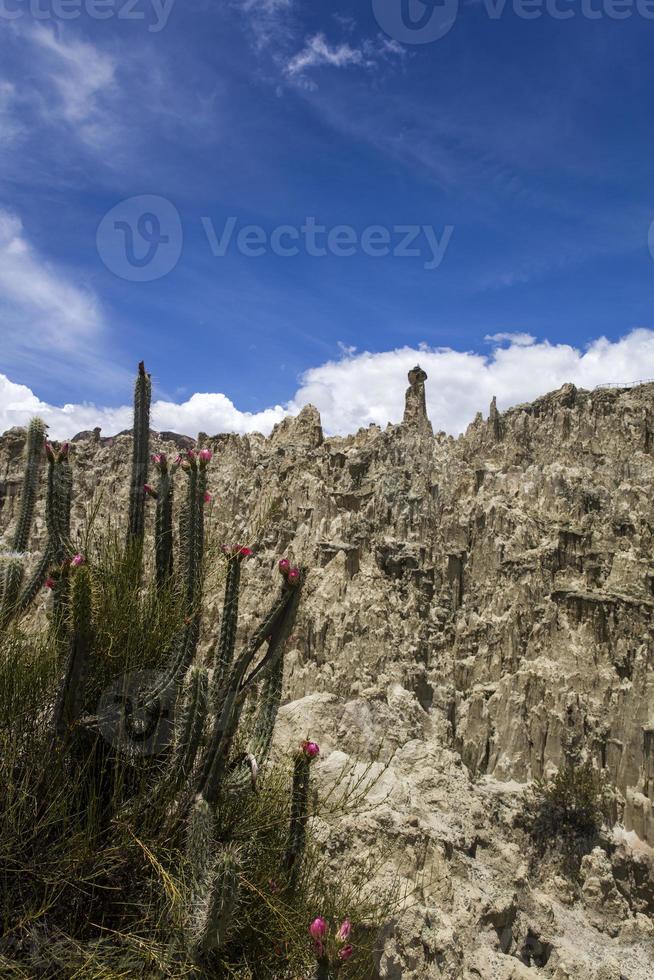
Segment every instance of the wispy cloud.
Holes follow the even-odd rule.
[[[0,304],[4,305],[5,317],[11,309],[17,316],[29,318],[33,325],[29,331],[30,339],[37,333],[41,345],[62,347],[72,352],[82,342],[97,334],[103,325],[98,299],[92,292],[70,282],[62,269],[55,266],[38,253],[28,241],[20,217],[7,209],[0,209]]]
[[[327,41],[324,34],[319,33],[307,39],[304,48],[295,55],[287,64],[286,71],[291,76],[299,75],[311,68],[326,65],[337,68],[341,68],[356,65],[371,65],[371,61],[365,57],[362,49],[352,47],[347,43],[342,43],[338,45],[330,45]]]
[[[115,367],[106,350],[106,323],[100,300],[90,285],[85,285],[78,272],[50,260],[29,240],[19,216],[11,210],[0,208],[0,319],[3,335],[1,358],[5,369],[24,371],[28,367],[41,378],[56,378],[62,383],[81,372],[95,384],[108,385],[124,378],[124,372]]]
[[[275,423],[309,403],[319,408],[326,433],[346,434],[373,423],[383,426],[401,420],[408,372],[418,361],[428,374],[427,393],[428,411],[435,429],[454,434],[462,432],[480,410],[485,411],[495,395],[501,409],[533,399],[570,381],[586,389],[610,382],[628,383],[654,377],[654,330],[638,329],[613,342],[601,336],[582,350],[571,345],[538,341],[526,334],[498,334],[490,338],[495,345],[489,354],[420,345],[373,353],[342,346],[342,357],[310,369],[301,378],[297,393],[286,403],[250,413],[241,410],[223,393],[197,393],[182,402],[157,399],[153,406],[153,425],[160,430],[172,430],[194,436],[199,432],[270,432]],[[107,436],[130,426],[131,410],[127,404],[114,409],[88,404],[51,405],[40,400],[31,389],[0,375],[0,429],[26,422],[35,412],[46,418],[54,438],[67,437],[100,424]]]

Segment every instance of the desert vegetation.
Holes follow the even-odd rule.
[[[36,418],[29,427],[20,510],[2,569],[0,616],[0,973],[6,978],[263,977],[369,976],[384,898],[365,900],[362,873],[336,874],[310,832],[321,803],[311,784],[311,771],[321,751],[311,732],[288,756],[271,756],[272,736],[282,691],[284,653],[301,599],[304,571],[282,555],[272,572],[280,587],[247,640],[236,644],[242,569],[257,543],[216,544],[206,539],[207,470],[216,463],[208,447],[186,452],[173,459],[150,451],[150,379],[141,363],[135,387],[133,452],[127,529],[99,528],[92,515],[73,545],[70,516],[73,473],[71,446],[47,442],[43,424]],[[202,631],[209,567],[225,593],[217,641],[207,650]],[[45,466],[47,542],[40,557],[26,559]],[[154,506],[153,555],[147,551],[146,508]],[[182,500],[176,527],[174,497],[181,482]],[[338,807],[349,805],[346,779]]]

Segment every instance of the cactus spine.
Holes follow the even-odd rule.
[[[145,485],[147,478],[149,451],[149,433],[151,390],[151,378],[145,371],[144,363],[140,361],[134,394],[134,419],[131,476],[129,504],[128,540],[137,543],[142,542],[145,525]]]

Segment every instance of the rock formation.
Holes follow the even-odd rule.
[[[375,882],[397,874],[418,887],[405,910],[391,913],[378,972],[387,980],[429,978],[643,980],[654,977],[654,883],[652,868],[654,780],[654,385],[587,392],[570,385],[530,403],[475,420],[459,439],[432,434],[425,408],[425,372],[412,370],[403,424],[363,429],[353,436],[324,438],[317,410],[309,406],[276,427],[271,437],[220,435],[202,440],[216,451],[210,480],[214,532],[224,541],[257,542],[257,553],[243,571],[262,588],[246,590],[242,628],[246,630],[275,558],[285,552],[310,569],[302,611],[287,659],[286,700],[277,730],[280,745],[312,733],[323,745],[320,778],[328,782],[346,761],[359,766],[376,757],[379,779],[360,810],[323,832],[335,868],[379,848],[385,858]],[[545,867],[530,867],[526,839],[515,823],[527,783],[560,765],[563,740],[573,735],[610,775],[617,792],[613,847],[586,856],[578,884]],[[100,514],[109,522],[125,504],[130,435],[107,439],[91,433],[74,443],[75,522],[82,526],[92,496],[100,494]],[[0,441],[0,529],[11,524],[25,433],[11,429]],[[155,441],[174,452],[180,439],[168,433]]]
[[[426,406],[425,383],[428,374],[417,364],[408,374],[408,379],[410,384],[405,396],[405,407],[403,421],[405,425],[411,425],[432,432],[431,425],[428,418]]]

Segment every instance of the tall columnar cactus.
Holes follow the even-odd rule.
[[[240,872],[241,854],[233,844],[217,848],[210,867],[194,885],[192,911],[190,953],[196,958],[206,953],[215,951],[221,948],[228,937],[238,903],[240,888]]]
[[[17,524],[10,546],[11,554],[7,561],[1,581],[2,617],[5,622],[14,614],[24,574],[24,553],[28,546],[33,520],[39,484],[39,477],[45,434],[45,426],[41,419],[35,418],[30,423],[27,436],[25,465]]]
[[[155,561],[157,585],[160,589],[165,586],[172,576],[174,564],[173,551],[173,477],[178,464],[169,462],[166,454],[162,452],[151,455],[152,460],[158,472],[158,481],[156,490],[146,484],[144,489],[156,498],[155,535]]]
[[[171,771],[174,781],[179,784],[188,779],[192,772],[198,752],[200,748],[208,711],[208,670],[201,665],[193,664],[188,670],[178,700],[175,718]]]
[[[217,801],[229,766],[230,753],[239,722],[244,701],[254,687],[256,681],[263,678],[266,672],[273,669],[281,657],[291,632],[297,611],[301,583],[299,573],[291,578],[290,572],[285,578],[281,594],[241,653],[236,659],[218,695],[211,734],[204,759],[199,786],[199,791],[206,800],[214,805]],[[267,642],[267,650],[257,665],[253,667],[253,662],[264,642]],[[269,722],[274,725],[274,717]]]
[[[249,549],[238,548],[234,554],[229,554],[230,549],[226,548],[222,549],[227,553],[229,558],[226,577],[221,627],[214,662],[214,670],[212,688],[212,697],[215,704],[232,663],[235,648],[238,617],[240,583],[242,559],[249,553]]]
[[[320,752],[316,742],[306,741],[302,745],[295,760],[292,789],[290,826],[284,861],[285,868],[288,878],[288,885],[291,890],[295,890],[299,879],[306,842],[306,827],[308,820],[309,808],[310,768],[312,762]]]
[[[149,452],[151,385],[150,375],[146,373],[144,363],[140,362],[134,393],[134,419],[128,527],[128,541],[137,543],[143,540],[145,525],[145,486],[147,479]]]
[[[40,419],[33,419],[29,426],[26,448],[26,462],[18,521],[11,545],[11,553],[1,580],[0,597],[0,626],[6,626],[11,620],[25,612],[34,600],[46,581],[49,571],[58,569],[69,559],[73,552],[70,536],[70,516],[72,485],[68,442],[59,447],[44,441],[45,425]],[[48,464],[46,500],[46,516],[47,538],[44,548],[27,580],[23,585],[25,576],[24,553],[28,545],[33,524],[44,445]],[[66,598],[66,583],[57,578],[55,582],[55,610],[60,613]]]
[[[66,739],[73,731],[82,714],[85,684],[89,669],[93,646],[92,597],[90,572],[86,566],[82,565],[74,569],[70,598],[70,630],[68,664],[55,709],[54,724],[55,733],[61,738]]]

